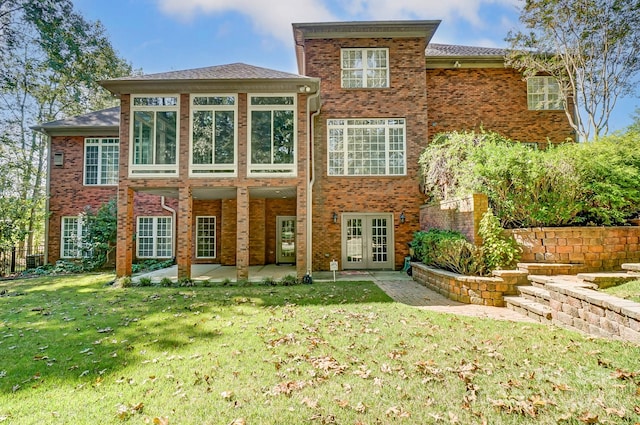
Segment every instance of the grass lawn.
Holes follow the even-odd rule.
[[[292,287],[244,286],[219,286],[207,288],[114,288],[106,285],[112,275],[85,275],[0,282],[0,424],[370,424],[640,424],[640,346],[597,339],[553,327],[438,314],[395,303],[370,282],[319,283]]]
[[[602,291],[620,298],[631,300],[640,303],[640,280],[635,280],[616,286],[611,287],[601,290]]]

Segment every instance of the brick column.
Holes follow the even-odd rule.
[[[249,192],[247,187],[237,187],[237,223],[236,246],[236,265],[237,281],[248,279],[249,275]]]
[[[179,189],[179,201],[177,217],[177,225],[176,236],[177,240],[176,247],[176,259],[178,270],[178,279],[187,278],[191,278],[191,271],[193,247],[193,222],[192,191],[190,187],[183,187]]]
[[[307,228],[307,188],[305,183],[298,184],[297,191],[296,218],[296,271],[299,278],[303,277],[311,267],[311,265],[307,265],[307,251],[308,247],[307,234],[308,229]]]
[[[132,266],[134,247],[133,241],[134,201],[134,190],[122,185],[118,190],[117,207],[117,234],[116,257],[116,277],[130,276],[132,273]]]

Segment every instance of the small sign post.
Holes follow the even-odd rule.
[[[338,263],[336,260],[332,260],[330,263],[330,271],[334,272],[333,273],[333,280],[335,283],[336,279],[336,272],[338,269]]]

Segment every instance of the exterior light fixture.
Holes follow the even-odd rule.
[[[402,224],[404,224],[406,220],[405,214],[404,211],[402,211],[399,217],[401,225]]]
[[[332,217],[333,223],[337,223],[338,221],[338,214],[334,211],[332,215]]]

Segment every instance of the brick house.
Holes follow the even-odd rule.
[[[298,75],[239,63],[102,81],[103,86],[121,99],[118,107],[36,127],[50,137],[47,261],[77,257],[82,226],[78,214],[87,206],[95,207],[116,196],[118,208],[117,276],[129,275],[135,259],[175,257],[179,277],[190,277],[192,264],[207,263],[236,266],[238,279],[247,278],[249,265],[295,262],[298,275],[329,269],[329,261],[337,259],[340,269],[396,269],[401,267],[414,231],[419,229],[419,208],[423,201],[417,183],[417,159],[424,145],[439,131],[485,128],[531,144],[559,143],[574,136],[557,98],[557,87],[549,77],[534,77],[525,82],[517,71],[504,67],[504,50],[471,47],[429,44],[440,21],[393,21],[293,24]]]

